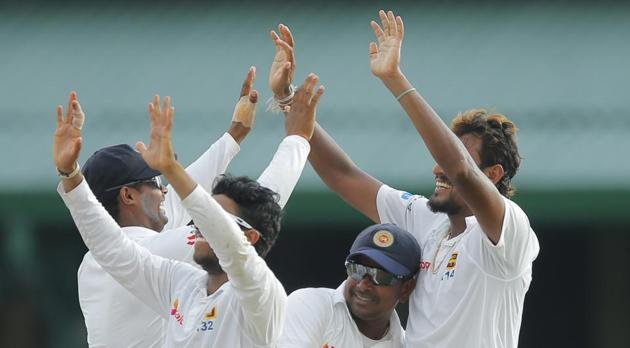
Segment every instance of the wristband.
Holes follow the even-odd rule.
[[[401,98],[410,93],[417,90],[413,87],[404,91],[396,97],[397,101],[400,101]]]
[[[77,175],[80,171],[80,167],[78,163],[76,163],[76,167],[75,168],[72,172],[68,173],[67,173],[60,171],[57,167],[57,172],[59,177],[62,179],[67,180],[71,179]]]

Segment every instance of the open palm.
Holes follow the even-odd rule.
[[[382,27],[374,21],[370,22],[375,33],[378,43],[371,42],[369,47],[370,65],[371,70],[374,75],[381,78],[391,76],[400,71],[400,54],[402,42],[404,35],[404,28],[401,16],[395,17],[392,11],[386,13],[381,10],[379,14],[382,23]]]

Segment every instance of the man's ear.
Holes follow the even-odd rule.
[[[417,277],[414,277],[414,278],[407,280],[402,283],[401,289],[401,293],[399,298],[399,302],[402,303],[406,303],[408,300],[410,295],[415,288],[417,280]]]
[[[246,237],[251,244],[254,245],[257,243],[260,238],[260,232],[259,232],[255,229],[251,229],[244,231]]]
[[[504,170],[501,164],[494,164],[496,165],[489,166],[483,169],[484,172],[488,177],[495,185],[503,178],[504,174]]]
[[[119,191],[118,198],[121,205],[132,205],[137,204],[135,203],[139,201],[139,191],[135,189],[125,186],[123,186]]]

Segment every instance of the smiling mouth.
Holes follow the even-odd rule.
[[[370,302],[374,302],[372,298],[367,296],[363,296],[358,293],[359,292],[354,292],[354,296],[359,302],[363,302],[367,303]]]

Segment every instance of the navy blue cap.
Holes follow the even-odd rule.
[[[102,203],[106,200],[111,199],[117,195],[119,190],[115,190],[107,192],[106,190],[113,187],[126,184],[135,181],[149,179],[160,175],[160,172],[149,167],[140,154],[127,144],[121,144],[102,148],[90,156],[82,168],[83,174],[88,184],[98,200]]]
[[[350,250],[347,261],[353,261],[357,256],[362,255],[369,258],[379,265],[385,270],[395,275],[402,277],[412,277],[418,272],[421,259],[421,248],[413,235],[393,224],[379,224],[370,226],[362,231],[356,238]]]

